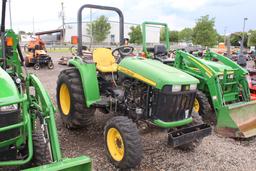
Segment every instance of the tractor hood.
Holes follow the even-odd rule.
[[[195,78],[173,67],[171,67],[161,62],[156,60],[139,57],[126,57],[120,62],[118,67],[118,71],[135,78],[140,80],[157,88],[161,90],[164,85],[180,85],[197,84],[200,82]]]
[[[200,59],[201,63],[202,62],[207,66],[211,67],[214,71],[219,72],[224,72],[224,70],[233,70],[232,68],[226,65],[224,65],[220,63],[212,61],[204,60],[205,59]]]
[[[0,107],[4,102],[5,104],[10,102],[10,103],[18,101],[20,99],[19,96],[18,90],[14,82],[7,72],[0,67]]]

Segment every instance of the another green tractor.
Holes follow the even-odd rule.
[[[61,153],[58,138],[54,115],[55,110],[49,97],[38,78],[32,74],[23,73],[24,70],[23,65],[24,60],[18,41],[18,36],[11,30],[5,30],[5,18],[6,0],[2,0],[1,40],[0,55],[0,169],[8,170],[9,167],[14,167],[19,170],[21,169],[54,171],[58,170],[69,171],[87,171],[91,170],[91,159],[84,156],[72,159],[63,159]]]
[[[216,131],[222,135],[229,137],[249,138],[256,135],[256,101],[251,101],[250,96],[250,92],[247,80],[248,72],[236,63],[224,56],[212,52],[208,50],[202,59],[183,51],[177,49],[174,62],[165,62],[171,60],[168,58],[169,40],[169,30],[166,23],[144,22],[142,26],[143,28],[143,48],[147,55],[147,56],[161,61],[167,64],[175,67],[195,77],[200,80],[198,87],[199,91],[197,91],[196,99],[194,105],[194,110],[200,114],[205,121],[216,124]],[[165,45],[156,45],[154,49],[161,47],[161,52],[157,52],[162,55],[158,56],[153,52],[151,55],[146,43],[146,25],[156,25],[165,27],[166,33],[166,38]]]
[[[113,113],[113,117],[107,121],[104,130],[105,147],[108,156],[115,166],[121,168],[132,168],[139,164],[142,158],[142,144],[137,125],[140,120],[154,125],[158,127],[168,129],[168,142],[174,147],[179,147],[185,149],[190,149],[199,145],[202,139],[211,133],[211,127],[202,123],[202,120],[198,113],[192,113],[194,102],[199,81],[193,77],[177,69],[165,65],[158,61],[141,57],[131,55],[134,49],[132,46],[121,46],[112,51],[108,48],[95,48],[92,54],[92,58],[84,57],[82,51],[82,12],[84,8],[91,8],[114,11],[119,15],[120,23],[120,43],[124,37],[124,22],[122,13],[118,8],[86,4],[82,6],[78,12],[78,55],[67,63],[73,68],[66,69],[61,72],[58,78],[57,85],[57,101],[62,120],[65,126],[70,129],[73,129],[87,126],[92,123],[95,111],[97,109],[106,114]]]

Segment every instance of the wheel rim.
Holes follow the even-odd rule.
[[[68,115],[70,111],[70,106],[71,102],[70,99],[70,95],[69,90],[66,84],[63,83],[60,88],[60,94],[59,98],[61,109],[64,115]]]
[[[108,150],[113,159],[117,161],[121,161],[123,159],[124,155],[124,145],[122,137],[119,131],[115,128],[110,128],[107,133],[107,144]]]
[[[198,100],[196,99],[195,98],[194,105],[194,110],[195,112],[199,112],[200,108],[200,105]]]

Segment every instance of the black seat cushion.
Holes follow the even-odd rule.
[[[162,55],[166,55],[167,53],[166,47],[163,45],[155,45],[154,48],[154,54],[155,56]]]

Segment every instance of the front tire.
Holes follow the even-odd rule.
[[[40,68],[41,68],[39,63],[34,64],[34,68],[33,66],[34,70],[40,70]]]
[[[50,60],[47,65],[48,69],[53,69],[54,68],[54,64],[53,64],[52,60]]]
[[[92,123],[94,114],[96,109],[91,107],[89,108],[85,105],[86,103],[81,80],[80,75],[77,69],[71,68],[73,69],[67,69],[62,71],[59,76],[57,82],[57,103],[63,124],[68,128],[71,129],[85,127],[91,124]]]
[[[36,130],[33,134],[33,157],[31,162],[31,166],[39,166],[50,163],[51,162],[51,158],[49,149],[48,145],[45,141],[43,132],[40,130]]]
[[[116,167],[124,169],[133,168],[137,166],[140,162],[142,158],[142,146],[140,136],[137,129],[136,125],[132,120],[127,117],[123,116],[118,116],[111,118],[106,124],[104,131],[105,148],[106,148],[107,155],[111,161]]]
[[[214,112],[212,108],[206,95],[201,91],[197,91],[196,98],[194,104],[194,112],[199,113],[199,114],[202,118],[205,123],[212,124],[216,124],[216,117]]]

